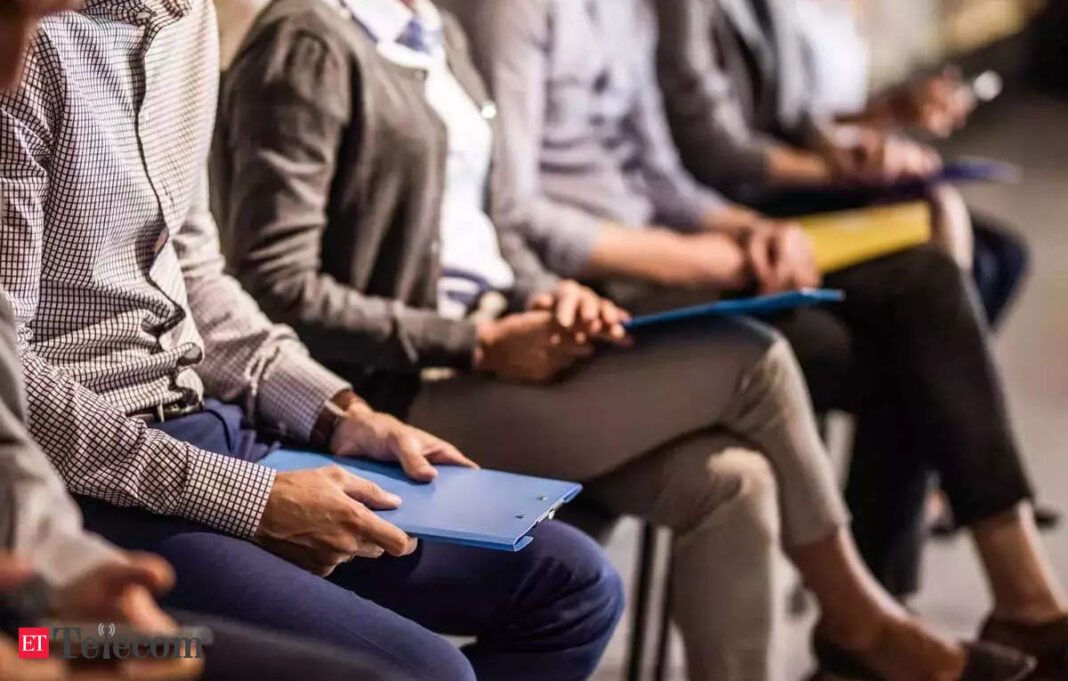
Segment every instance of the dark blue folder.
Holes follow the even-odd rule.
[[[837,302],[844,299],[844,293],[838,290],[826,289],[807,289],[766,296],[732,299],[688,307],[637,317],[626,323],[626,328],[631,330],[695,319],[714,317],[747,316],[761,316],[800,307],[829,302]]]
[[[582,489],[581,484],[488,470],[479,470],[453,466],[437,466],[439,476],[431,483],[417,483],[408,479],[399,467],[356,458],[342,458],[304,451],[276,450],[259,463],[279,471],[301,470],[336,464],[402,498],[399,509],[376,512],[383,518],[413,536],[426,540],[515,552],[521,550],[533,540],[529,533],[535,526],[552,515],[559,506],[573,499]]]

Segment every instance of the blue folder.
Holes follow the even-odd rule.
[[[838,302],[844,299],[844,293],[838,290],[826,289],[807,289],[772,295],[725,300],[636,317],[624,325],[630,331],[665,324],[689,320],[716,317],[747,316],[761,316],[800,307],[829,302]]]
[[[378,515],[413,536],[426,540],[515,552],[524,548],[534,539],[529,535],[534,527],[551,516],[563,504],[572,500],[582,489],[581,484],[501,472],[452,466],[437,466],[439,476],[429,484],[410,481],[399,467],[357,458],[340,458],[311,452],[282,449],[273,452],[259,463],[279,471],[301,470],[336,464],[402,498],[402,506],[393,510],[375,511]]]

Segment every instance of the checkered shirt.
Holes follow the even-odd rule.
[[[255,533],[273,483],[273,473],[262,466],[210,453],[167,436],[126,415],[205,394],[243,404],[249,417],[306,438],[326,400],[349,385],[310,359],[290,328],[271,324],[225,270],[215,224],[207,208],[206,163],[215,110],[218,72],[216,26],[211,0],[89,0],[84,9],[45,19],[29,54],[23,87],[0,98],[0,285],[11,297],[27,384],[31,432],[62,474],[71,492],[190,519],[247,539]]]

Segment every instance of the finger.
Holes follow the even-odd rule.
[[[434,449],[426,457],[431,463],[445,465],[456,465],[471,468],[480,468],[475,462],[467,457],[455,446],[438,438],[428,435],[425,436],[431,439]]]
[[[554,304],[555,298],[554,294],[551,292],[544,292],[532,298],[528,306],[532,310],[551,310]]]
[[[146,553],[135,553],[129,555],[126,563],[117,563],[106,568],[107,572],[107,578],[114,587],[123,587],[131,585],[140,585],[156,593],[167,591],[173,587],[175,579],[174,572],[170,565],[163,559],[155,555]]]
[[[580,297],[579,314],[592,333],[596,333],[600,331],[601,323],[601,311],[600,298],[592,290],[584,289]]]
[[[766,237],[760,236],[756,236],[750,242],[748,246],[749,256],[750,263],[752,267],[754,275],[761,290],[766,291],[770,288],[773,281],[773,274],[768,252],[768,246]]]
[[[411,552],[411,538],[405,533],[394,525],[377,516],[368,510],[364,509],[357,514],[357,531],[360,543],[368,543],[382,547],[387,552],[394,556],[401,556]]]
[[[361,542],[355,552],[349,558],[347,562],[357,558],[372,559],[377,559],[384,555],[385,549],[375,544]]]
[[[408,477],[413,480],[427,483],[437,477],[437,472],[431,464],[427,461],[425,448],[417,435],[417,431],[403,424],[399,424],[395,433],[389,440],[395,456]]]
[[[402,502],[401,497],[383,489],[375,483],[345,471],[339,482],[343,491],[351,498],[371,508],[378,510],[387,510],[397,508]]]
[[[0,592],[17,587],[31,579],[35,575],[35,571],[31,564],[17,557],[7,554],[0,561]]]
[[[558,325],[566,329],[572,329],[575,323],[578,309],[580,303],[580,293],[576,284],[565,282],[559,286],[555,309],[555,320]]]

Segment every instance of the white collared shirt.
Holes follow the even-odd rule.
[[[396,64],[426,71],[426,100],[447,127],[448,151],[441,215],[441,262],[443,275],[439,284],[438,311],[446,317],[462,318],[484,290],[509,290],[515,283],[514,273],[501,254],[495,227],[485,210],[487,185],[493,140],[487,112],[472,99],[452,73],[442,43],[430,55],[411,49],[397,42],[413,17],[413,11],[399,0],[342,0],[353,16],[377,42],[379,54]],[[441,31],[442,16],[430,0],[415,0],[415,9],[428,31]]]

